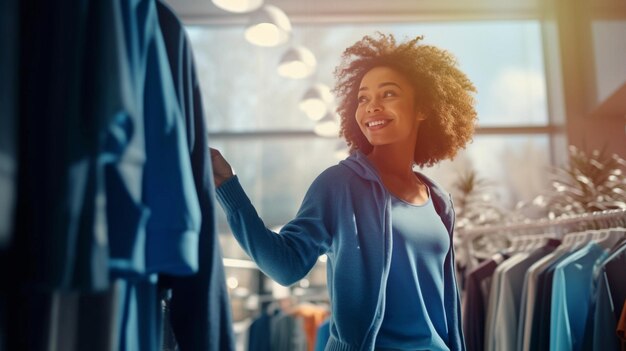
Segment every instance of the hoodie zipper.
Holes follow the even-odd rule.
[[[387,262],[391,260],[391,257],[387,258],[391,253],[391,251],[388,247],[388,242],[392,241],[389,237],[391,234],[388,229],[388,225],[390,214],[390,207],[391,199],[390,195],[384,187],[379,183],[383,191],[385,198],[385,204],[382,215],[383,249],[383,263],[380,289],[378,297],[377,306],[371,325],[361,344],[360,350],[366,350],[365,347],[370,344],[375,347],[375,340],[371,340],[373,336],[375,324],[383,322],[379,321],[384,317],[384,305],[382,302],[382,297],[385,292],[387,283],[388,273],[385,274],[386,269],[388,271]]]

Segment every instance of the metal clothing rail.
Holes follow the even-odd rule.
[[[528,220],[528,221],[498,225],[489,225],[477,227],[458,229],[456,237],[460,244],[458,248],[461,250],[461,257],[464,257],[466,268],[471,270],[478,262],[474,262],[475,258],[481,256],[489,257],[495,253],[490,250],[483,252],[479,256],[479,252],[474,248],[475,240],[485,237],[491,237],[488,241],[493,241],[493,235],[497,235],[502,234],[501,238],[505,238],[512,243],[516,238],[538,236],[549,234],[552,236],[561,236],[568,233],[589,229],[597,229],[621,226],[626,226],[626,209],[614,209],[567,216],[563,216],[553,219]]]
[[[459,236],[468,239],[476,235],[480,235],[489,234],[497,232],[504,232],[527,231],[537,229],[560,227],[568,228],[568,226],[582,224],[588,222],[595,223],[603,221],[618,220],[626,220],[626,209],[614,209],[573,215],[563,216],[553,219],[546,219],[530,220],[522,222],[499,225],[491,225],[469,228],[458,229]]]

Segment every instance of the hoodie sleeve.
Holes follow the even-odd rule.
[[[240,184],[238,179],[236,175],[216,189],[218,201],[224,210],[231,229],[236,239],[244,250],[255,262],[263,272],[280,284],[287,286],[296,282],[307,274],[316,262],[319,256],[327,251],[330,245],[331,237],[324,222],[325,217],[325,210],[330,206],[324,206],[324,202],[329,198],[323,195],[328,193],[328,188],[322,185],[319,176],[309,189],[295,218],[281,228],[279,234],[267,229]]]

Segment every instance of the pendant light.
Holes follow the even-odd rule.
[[[307,90],[301,99],[298,107],[312,120],[317,121],[321,119],[328,111],[330,105],[333,101],[333,96],[329,87],[321,83],[317,83]]]
[[[263,4],[263,0],[212,0],[212,3],[219,8],[230,12],[237,13],[243,13],[252,11],[257,9]]]
[[[276,7],[271,5],[266,5],[251,13],[249,23],[245,31],[245,38],[251,43],[258,46],[271,47],[279,45],[286,42],[289,38],[291,31],[291,24],[287,16],[283,11]]]
[[[294,47],[286,51],[281,58],[278,68],[278,74],[286,78],[297,79],[304,78],[310,76],[315,70],[317,62],[313,53],[305,47],[301,46],[298,47]]]

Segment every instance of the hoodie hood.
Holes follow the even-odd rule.
[[[363,152],[359,150],[357,150],[345,159],[339,162],[339,164],[347,167],[357,174],[357,175],[366,180],[376,182],[385,187],[374,166]],[[420,172],[414,171],[419,178],[422,181],[429,186],[432,195],[435,202],[435,206],[440,214],[450,215],[452,211],[452,203],[450,194],[441,187],[433,180]],[[451,230],[450,225],[447,229]]]
[[[382,184],[382,181],[378,174],[377,170],[362,151],[357,150],[339,163],[349,168],[362,178],[368,180],[378,182]],[[414,171],[420,179],[436,191],[443,194],[447,194],[447,192],[431,179],[420,172]]]
[[[369,160],[366,155],[359,150],[357,150],[348,157],[339,163],[349,168],[362,178],[368,180],[378,182],[382,184],[382,181],[379,176],[373,164]]]

